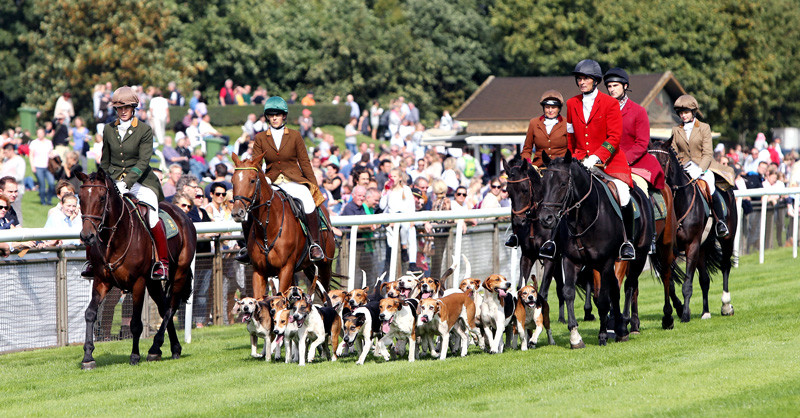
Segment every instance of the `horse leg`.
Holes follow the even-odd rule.
[[[674,285],[672,282],[672,264],[674,260],[674,256],[672,253],[672,245],[665,244],[662,239],[657,244],[657,252],[654,257],[658,257],[661,269],[655,273],[660,277],[664,290],[664,301],[662,323],[662,329],[674,329],[673,310],[670,301],[670,296],[675,294]]]
[[[294,267],[294,261],[290,260],[286,260],[286,262],[280,269],[278,273],[279,283],[279,291],[285,295],[289,288],[293,285]],[[254,276],[254,284],[255,282],[255,274]],[[254,293],[255,291],[255,284],[254,286]]]
[[[563,257],[561,262],[562,274],[564,278],[564,283],[563,294],[567,311],[568,319],[567,325],[570,332],[570,348],[575,349],[585,348],[585,344],[582,339],[578,331],[578,326],[574,311],[575,289],[575,282],[581,268],[566,257]]]
[[[531,271],[534,263],[532,259],[523,253],[520,257],[520,266],[519,279],[516,286],[517,290],[521,289],[522,287],[526,285],[526,281],[530,278]],[[538,289],[538,285],[535,279],[533,286]]]
[[[148,352],[147,361],[160,361],[162,352],[161,347],[164,341],[164,334],[168,324],[172,322],[172,314],[171,309],[167,309],[168,305],[161,283],[156,281],[148,280],[147,287],[152,299],[156,304],[159,314],[162,319],[159,329],[153,339],[152,345]]]
[[[612,284],[608,279],[608,275],[614,276],[613,265],[612,263],[610,272],[607,267],[600,272],[594,271],[593,274],[595,277],[599,274],[602,280],[601,286],[597,287],[597,294],[595,302],[597,306],[598,310],[600,326],[598,337],[600,346],[607,346],[609,314],[611,307],[612,302],[611,298]],[[615,318],[615,326],[621,322],[621,318]],[[617,286],[617,297],[619,296],[618,285]],[[589,296],[587,292],[587,301]],[[613,281],[616,282],[615,276]]]
[[[100,305],[111,287],[101,280],[95,278],[92,290],[92,298],[85,312],[86,329],[84,347],[84,356],[82,362],[82,369],[88,370],[96,368],[96,363],[93,357],[94,343],[94,328],[97,317],[97,313]]]
[[[698,272],[699,274],[699,281],[701,286],[703,301],[703,309],[701,319],[710,319],[711,316],[708,304],[708,294],[710,286],[710,276],[708,272],[705,260],[701,259],[699,262]]]
[[[613,269],[613,263],[611,266],[606,268],[605,279],[601,289],[608,287],[608,294],[609,311],[606,315],[612,315],[615,319],[615,327],[616,341],[621,342],[628,341],[629,335],[620,307],[620,286]],[[637,284],[638,277],[631,280],[631,275],[629,270],[629,276],[627,282],[633,282],[632,286],[634,289],[639,286]]]
[[[723,279],[723,284],[722,303],[721,314],[724,316],[730,316],[734,315],[734,309],[731,303],[731,297],[728,286],[728,280],[732,265],[733,244],[731,239],[731,243],[723,243],[722,250],[723,248],[723,257],[721,263],[721,268]],[[730,249],[726,249],[726,244],[730,244]],[[735,235],[735,233],[731,235]]]
[[[267,288],[266,277],[254,267],[253,272],[252,282],[253,294],[252,296],[257,299],[267,297]],[[283,284],[281,281],[281,288],[283,288]],[[289,285],[286,286],[287,290],[290,285]]]
[[[592,280],[587,281],[585,286],[586,294],[584,304],[584,309],[585,313],[584,317],[584,321],[593,321],[597,318],[592,314],[592,295],[594,291],[599,289],[599,286],[595,287],[592,282],[599,282],[598,273],[593,271],[591,274],[593,274]]]
[[[130,365],[138,365],[140,359],[139,342],[143,329],[142,314],[145,297],[145,284],[149,281],[154,282],[148,277],[140,277],[135,283],[132,291],[133,301],[133,309],[130,327],[133,339],[132,346],[132,352],[130,358]]]
[[[681,317],[681,322],[689,322],[691,318],[690,306],[690,302],[692,295],[692,284],[698,260],[701,258],[700,249],[700,245],[699,241],[700,237],[698,237],[686,248],[686,278],[682,287],[683,299],[683,311]]]
[[[564,310],[563,283],[564,285],[562,271],[556,262],[549,260],[543,260],[543,268],[541,282],[541,287],[539,291],[545,300],[548,300],[549,288],[551,283],[555,278],[557,289],[557,296],[559,303],[559,322],[565,324],[567,323],[564,317]]]

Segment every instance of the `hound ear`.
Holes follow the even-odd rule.
[[[433,278],[434,282],[438,288],[440,285],[440,280],[435,278],[434,279]]]
[[[313,296],[314,295],[306,295],[305,300],[306,298],[306,302],[310,305],[312,304]]]
[[[361,289],[364,291],[368,293],[369,291],[369,286],[365,286]]]
[[[357,320],[356,324],[360,326],[365,324],[366,320],[366,315],[363,313],[358,313],[355,315],[357,319]]]
[[[436,299],[436,311],[439,312],[441,311],[441,309],[444,305],[444,304],[441,299]]]
[[[416,311],[417,316],[419,316],[422,312],[422,303],[421,303],[419,304],[418,305]]]
[[[284,296],[282,292],[277,292],[275,295],[275,296],[280,297],[282,297],[283,299]]]
[[[544,149],[542,152],[542,161],[543,161],[545,166],[547,166],[551,163],[551,159]]]

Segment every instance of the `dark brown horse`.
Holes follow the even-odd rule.
[[[672,147],[672,138],[666,141],[651,141],[649,150],[660,162],[665,173],[667,182],[674,194],[674,208],[677,219],[676,250],[686,253],[686,278],[683,283],[683,305],[676,304],[676,309],[681,310],[681,322],[689,322],[691,318],[689,303],[692,295],[692,285],[695,269],[698,273],[703,294],[703,309],[702,318],[709,318],[708,295],[710,284],[710,275],[720,269],[723,273],[722,315],[733,315],[728,288],[728,280],[733,258],[733,240],[738,224],[737,212],[730,209],[735,207],[735,200],[732,190],[719,191],[729,208],[726,220],[730,235],[723,238],[716,237],[712,217],[706,216],[702,202],[703,194],[697,181],[690,180],[682,168]]]
[[[172,204],[162,202],[159,206],[173,218],[179,231],[176,236],[168,240],[169,254],[169,278],[163,283],[151,278],[152,267],[157,258],[146,222],[147,216],[138,213],[139,208],[120,195],[114,182],[102,169],[90,175],[77,173],[82,183],[79,194],[82,222],[81,239],[86,246],[93,266],[94,277],[91,300],[85,314],[86,330],[82,368],[91,370],[97,366],[92,355],[94,349],[93,332],[99,305],[113,286],[133,295],[133,312],[130,327],[133,337],[133,346],[129,363],[135,366],[140,360],[139,339],[143,330],[142,315],[146,288],[155,303],[163,320],[148,353],[147,361],[160,360],[165,329],[169,334],[173,359],[179,359],[181,348],[172,318],[181,302],[185,302],[191,294],[192,284],[192,272],[190,266],[195,254],[197,234],[194,225],[182,211]]]
[[[314,263],[310,260],[307,249],[306,240],[300,222],[291,211],[289,197],[274,190],[261,168],[263,154],[251,160],[240,160],[237,155],[232,156],[235,167],[235,171],[231,181],[233,185],[234,203],[232,214],[233,219],[242,223],[249,255],[253,266],[253,287],[254,297],[261,298],[266,296],[266,278],[275,276],[279,278],[279,291],[285,293],[292,285],[295,271],[303,271],[312,284],[318,267],[319,282],[326,291],[330,290],[333,257],[336,249],[336,243],[330,228],[320,232],[321,239],[319,243],[325,255],[324,260]],[[327,217],[327,209],[323,208]]]

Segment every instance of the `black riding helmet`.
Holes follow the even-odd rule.
[[[594,60],[588,59],[584,59],[577,64],[572,74],[577,77],[582,75],[590,77],[594,80],[594,84],[593,91],[597,85],[603,78],[602,70],[598,62]],[[578,84],[576,77],[576,85]]]
[[[610,82],[618,82],[624,85],[629,84],[629,78],[627,72],[623,69],[618,67],[614,67],[616,68],[609,69],[606,73],[603,78],[606,85]]]

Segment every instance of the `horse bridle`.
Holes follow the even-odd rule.
[[[267,214],[263,223],[258,217],[254,217],[255,221],[261,228],[264,235],[262,244],[256,240],[256,243],[266,254],[272,249],[280,236],[281,236],[284,224],[285,216],[281,216],[281,222],[278,233],[275,236],[271,244],[268,241],[267,228],[269,224],[269,215],[272,203],[274,198],[277,193],[273,193],[268,201],[261,203],[256,202],[260,195],[261,187],[261,180],[257,176],[256,181],[256,188],[252,197],[248,197],[240,195],[233,196],[234,202],[240,200],[247,203],[245,210],[247,214],[260,207],[266,206],[267,210]],[[262,172],[258,167],[237,167],[233,170],[253,170],[260,174]],[[285,205],[283,197],[279,196],[282,206],[285,212]]]
[[[593,176],[590,173],[590,186],[588,191],[576,202],[572,206],[567,207],[571,195],[574,188],[574,185],[571,174],[568,170],[549,168],[547,169],[550,171],[565,173],[568,177],[568,181],[567,190],[562,201],[560,202],[540,202],[541,206],[546,207],[551,206],[560,208],[559,209],[556,214],[557,221],[560,221],[563,216],[574,210],[579,210],[582,204],[594,190],[593,186],[594,182]],[[594,220],[581,232],[574,232],[568,228],[568,232],[575,237],[581,237],[592,228],[599,218],[600,208],[598,207]]]
[[[116,261],[112,263],[108,261],[110,248],[110,244],[117,230],[122,219],[121,215],[112,227],[105,226],[106,218],[109,212],[109,186],[106,184],[82,184],[79,188],[101,187],[105,189],[105,202],[103,208],[102,216],[84,214],[80,214],[83,221],[89,220],[96,232],[97,243],[105,246],[105,251],[103,255],[104,266],[112,273],[121,265],[127,254],[131,246],[132,239],[127,239],[127,246],[124,252]],[[101,234],[104,230],[110,230],[111,232],[107,242],[103,242]],[[130,217],[131,224],[134,217]],[[97,219],[97,223],[93,222]]]
[[[260,194],[261,183],[257,177],[256,182],[256,189],[252,197],[248,197],[240,195],[234,195],[233,198],[234,202],[238,200],[245,202],[247,202],[245,206],[245,211],[249,214],[253,210],[264,204],[254,206],[256,200]],[[236,171],[243,170],[253,170],[259,172],[260,170],[255,167],[237,167],[233,169]]]
[[[529,190],[529,194],[530,198],[527,205],[520,210],[516,210],[512,209],[512,216],[518,217],[531,218],[531,210],[537,209],[539,202],[534,201],[533,198],[532,183],[529,176],[525,176],[525,177],[521,179],[515,180],[508,179],[507,183],[515,184],[520,183],[527,181]]]
[[[677,227],[680,228],[682,227],[682,222],[687,218],[691,211],[691,209],[694,205],[696,200],[697,192],[697,186],[692,188],[693,193],[689,208],[677,221]],[[685,185],[679,186],[670,186],[674,193],[680,189],[688,187],[696,184],[696,179],[691,179]],[[668,151],[657,149],[652,150],[648,150],[648,153],[653,154],[657,153],[669,156],[673,155]],[[667,157],[665,175],[668,173],[671,166],[671,159]]]

